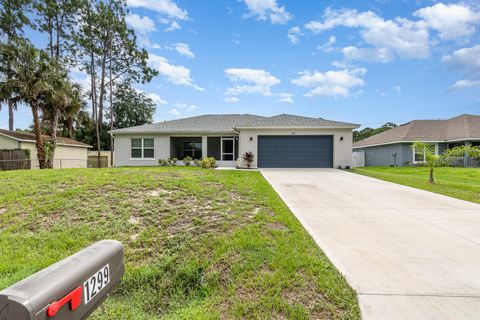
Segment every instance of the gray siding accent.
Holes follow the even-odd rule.
[[[394,165],[394,158],[392,154],[397,153],[396,162],[398,166],[404,166],[412,162],[413,157],[411,144],[403,143],[394,144],[377,146],[361,148],[357,148],[353,151],[365,151],[365,166],[390,166]]]

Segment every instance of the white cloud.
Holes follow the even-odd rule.
[[[191,104],[190,105],[182,103],[176,103],[173,108],[172,107],[169,111],[169,113],[175,116],[179,116],[183,114],[191,113],[197,110],[199,108],[195,105]]]
[[[474,45],[476,46],[459,49],[455,51],[450,55],[443,56],[442,60],[451,67],[459,69],[464,71],[470,74],[480,74],[480,45]]]
[[[232,87],[227,89],[226,92],[227,95],[237,96],[243,94],[260,94],[266,96],[272,95],[271,91],[271,87],[280,83],[279,79],[273,76],[267,71],[260,69],[238,68],[232,68],[223,70],[230,80],[236,84]]]
[[[480,13],[475,11],[468,7],[460,4],[450,4],[446,5],[442,3],[438,3],[432,6],[420,9],[414,12],[413,15],[422,18],[427,23],[428,27],[439,32],[439,37],[443,40],[458,40],[469,36],[475,34],[475,25],[480,23]]]
[[[236,103],[240,101],[237,97],[233,97],[232,96],[224,98],[225,101],[231,103]]]
[[[170,17],[182,20],[188,19],[188,14],[186,10],[180,8],[174,1],[170,0],[127,0],[127,5],[131,7],[138,7],[145,8]]]
[[[338,27],[359,28],[362,40],[370,46],[371,51],[356,51],[355,58],[368,58],[367,60],[386,62],[385,58],[375,57],[375,54],[380,54],[384,56],[397,56],[403,58],[426,58],[430,56],[430,48],[429,35],[426,23],[422,21],[413,21],[398,17],[393,20],[386,20],[371,11],[361,12],[351,9],[334,10],[328,9],[324,13],[322,21],[312,21],[305,24],[305,28],[315,33],[320,33]]]
[[[200,91],[204,91],[204,89],[195,84],[191,77],[189,69],[181,65],[174,65],[170,63],[166,58],[150,53],[149,56],[149,64],[158,71],[160,75],[166,76],[169,82],[173,84],[178,85],[188,86]]]
[[[152,100],[156,105],[162,105],[167,104],[169,103],[165,100],[164,100],[158,95],[154,93],[146,93],[146,96]]]
[[[471,80],[465,79],[467,80],[460,80],[456,81],[453,85],[451,85],[448,89],[452,91],[459,90],[467,89],[473,87],[480,87],[480,80]]]
[[[284,6],[279,6],[276,0],[244,0],[249,10],[248,17],[252,16],[256,16],[260,20],[269,20],[273,24],[284,24],[292,19],[292,15],[287,11],[286,11]]]
[[[136,91],[144,94],[149,98],[157,105],[161,105],[168,104],[168,102],[162,99],[158,94],[150,92],[147,92],[143,90],[136,88],[135,89]]]
[[[155,27],[154,21],[150,19],[150,18],[146,16],[142,17],[136,14],[130,14],[125,17],[126,22],[136,30],[139,34],[143,34],[144,35],[156,30]]]
[[[327,42],[321,45],[317,46],[317,48],[315,49],[320,50],[326,52],[330,52],[335,50],[336,49],[332,46],[336,43],[336,37],[334,36],[330,36]]]
[[[390,89],[398,93],[400,93],[402,90],[400,86],[401,85],[394,85],[396,86],[392,86]]]
[[[176,43],[178,44],[174,44],[174,49],[181,55],[185,56],[189,58],[194,58],[195,56],[193,52],[190,49],[188,45],[189,44],[183,43]]]
[[[287,37],[292,44],[298,44],[301,36],[303,35],[299,27],[297,26],[290,28],[288,31]]]
[[[392,61],[394,59],[394,55],[392,51],[386,48],[358,48],[353,46],[343,47],[342,52],[346,60],[365,61],[385,63]]]
[[[176,30],[180,30],[181,28],[181,26],[175,21],[173,21],[169,24],[171,25],[164,30],[164,31],[169,32],[175,31]]]
[[[290,93],[280,93],[276,96],[278,96],[278,101],[282,103],[292,103],[294,102],[293,97],[294,95]]]
[[[348,96],[352,94],[352,89],[356,87],[360,87],[364,86],[364,82],[363,78],[367,71],[365,68],[358,68],[354,69],[347,69],[332,71],[328,71],[323,73],[318,71],[311,71],[307,70],[299,73],[300,77],[291,81],[294,84],[302,87],[313,88],[304,95],[308,97],[323,96]]]

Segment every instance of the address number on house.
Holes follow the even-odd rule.
[[[102,268],[92,275],[89,279],[85,281],[83,286],[84,296],[84,303],[85,305],[91,301],[99,292],[107,286],[110,281],[110,275],[109,266],[108,264]]]

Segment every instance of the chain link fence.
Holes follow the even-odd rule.
[[[88,156],[88,159],[64,159],[62,158],[58,159],[54,159],[53,164],[53,169],[78,168],[104,168],[108,167],[108,159],[105,157],[100,157],[100,165],[97,157]],[[39,169],[39,159],[10,159],[8,160],[0,160],[0,171],[21,170],[35,169]]]

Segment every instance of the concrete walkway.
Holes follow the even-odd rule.
[[[442,320],[480,319],[480,205],[392,183],[334,169],[266,169],[261,171],[330,259],[344,275],[358,294],[363,318],[376,320],[415,319]]]

